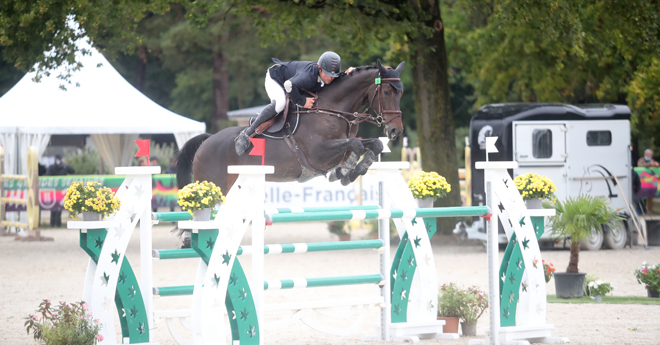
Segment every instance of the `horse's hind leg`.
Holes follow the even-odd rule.
[[[377,157],[383,150],[383,146],[382,142],[378,139],[363,139],[362,143],[365,149],[368,153],[364,157],[355,167],[355,168],[342,178],[342,185],[347,185],[350,183],[354,182],[357,177],[365,174],[368,170],[372,163],[376,161]]]

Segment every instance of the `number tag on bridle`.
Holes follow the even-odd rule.
[[[381,84],[381,78],[375,78],[375,84],[377,85]]]

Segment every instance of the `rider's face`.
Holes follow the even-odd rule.
[[[319,69],[321,80],[326,84],[330,84],[335,78],[336,77],[331,77],[325,74],[322,69]]]

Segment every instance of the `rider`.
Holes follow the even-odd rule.
[[[341,59],[339,55],[329,50],[320,56],[318,62],[300,61],[283,62],[273,57],[273,61],[277,63],[268,69],[265,79],[265,88],[272,103],[264,108],[252,124],[239,133],[235,140],[235,150],[238,155],[242,155],[250,146],[249,138],[255,135],[255,130],[262,124],[271,119],[284,110],[286,103],[286,93],[288,93],[293,103],[301,107],[309,109],[314,105],[314,98],[302,96],[301,91],[319,92],[323,86],[330,83],[341,74]],[[355,68],[351,67],[345,73],[349,73]]]

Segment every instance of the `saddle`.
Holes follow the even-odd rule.
[[[287,114],[287,108],[284,111],[278,114],[272,119],[259,126],[255,131],[254,137],[258,138],[260,137],[264,137],[281,140],[287,135],[291,135],[297,132],[300,118],[300,114]],[[249,119],[250,126],[256,119],[256,116]],[[295,115],[293,116],[287,116],[289,115]]]
[[[255,129],[255,137],[263,136],[274,139],[283,139],[284,136],[296,133],[299,124],[300,114],[296,113],[293,117],[289,118],[289,109],[296,107],[291,101],[288,95],[286,97],[286,104],[285,109],[270,120],[267,121]],[[250,126],[256,119],[256,117],[252,117],[249,121]],[[285,131],[284,127],[288,122],[289,132]],[[314,95],[315,99],[316,95]]]

